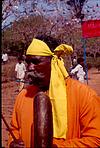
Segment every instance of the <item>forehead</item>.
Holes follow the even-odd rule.
[[[26,59],[30,60],[31,59],[37,60],[46,61],[50,60],[52,58],[49,56],[42,56],[30,55],[26,55]]]

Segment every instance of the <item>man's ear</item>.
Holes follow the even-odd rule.
[[[54,51],[54,54],[57,55],[58,59],[59,58],[64,54],[64,51],[62,50],[60,51]]]

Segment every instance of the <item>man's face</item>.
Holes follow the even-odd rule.
[[[51,70],[51,57],[41,56],[35,56],[27,55],[26,57],[27,69],[27,73],[26,77],[28,80],[30,84],[37,85],[40,89],[44,91],[49,89],[50,78]]]

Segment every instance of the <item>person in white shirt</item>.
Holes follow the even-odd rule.
[[[18,59],[18,62],[15,67],[15,71],[17,76],[17,80],[19,83],[19,91],[21,91],[23,89],[24,85],[24,76],[25,78],[26,67],[24,63],[23,62],[22,58],[20,56]]]
[[[7,53],[3,53],[2,56],[2,60],[4,65],[8,60],[8,54]]]
[[[84,83],[85,79],[85,71],[83,69],[84,62],[83,58],[79,58],[78,57],[77,62],[78,63],[75,68],[72,69],[70,73],[73,75],[75,75],[76,73],[77,78],[80,82]]]

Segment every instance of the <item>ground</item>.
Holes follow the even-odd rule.
[[[10,122],[13,108],[15,100],[15,98],[18,93],[16,90],[17,90],[17,83],[13,77],[12,78],[12,79],[8,81],[2,80],[2,102],[1,100],[2,104],[1,106],[2,108],[2,113],[6,120],[9,125],[10,125]],[[94,89],[97,93],[99,96],[100,94],[100,71],[97,70],[99,69],[93,68],[89,70],[88,73],[88,85]],[[6,147],[5,148],[7,147],[8,134],[8,131],[3,121],[2,122],[2,147]],[[3,65],[3,68],[4,66],[7,71],[8,71],[7,65]],[[13,66],[16,62],[16,60],[11,61],[13,62]]]

